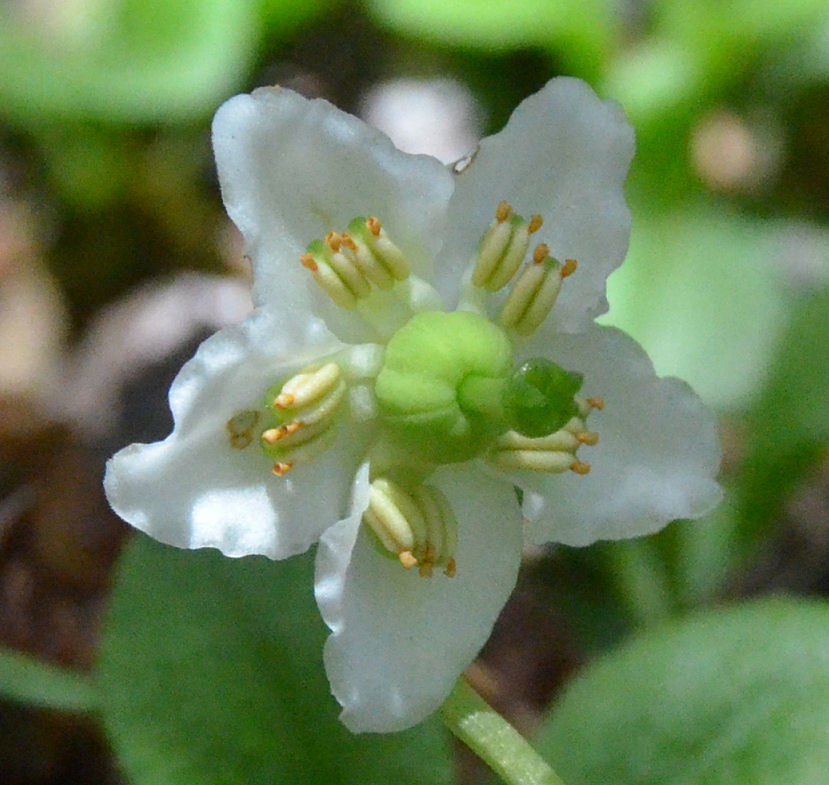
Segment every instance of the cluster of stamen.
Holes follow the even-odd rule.
[[[407,487],[384,477],[371,481],[368,506],[363,515],[363,521],[372,531],[383,548],[396,556],[407,570],[416,566],[421,577],[431,577],[435,568],[442,567],[445,575],[454,577],[456,570],[454,555],[457,543],[457,523],[448,501],[441,491],[431,485],[417,484]]]
[[[334,425],[336,416],[345,397],[347,387],[339,366],[334,361],[318,366],[310,366],[284,383],[269,404],[269,408],[277,416],[278,424],[265,430],[260,436],[266,453],[275,460],[272,473],[280,477],[286,474],[296,463],[310,460],[329,448],[336,437]]]
[[[601,398],[583,398],[577,395],[576,402],[579,408],[579,416],[571,418],[560,430],[548,435],[534,438],[528,437],[511,430],[503,434],[496,439],[488,458],[493,464],[502,469],[511,470],[519,469],[547,473],[562,473],[568,471],[584,476],[590,472],[590,464],[579,460],[576,454],[581,445],[595,446],[600,438],[597,432],[587,430],[584,420],[592,409],[602,409],[605,405]]]
[[[398,247],[390,240],[379,219],[375,217],[353,219],[346,232],[330,231],[323,240],[315,240],[308,247],[307,252],[300,257],[301,264],[310,270],[315,280],[336,304],[348,310],[355,308],[359,300],[370,296],[373,285],[382,290],[391,289],[397,281],[404,281],[410,274],[409,264]]]
[[[549,255],[549,246],[541,242],[533,251],[531,260],[518,275],[498,318],[503,326],[522,336],[531,335],[549,314],[557,299],[563,280],[577,269],[577,261],[569,258],[563,264]],[[511,282],[518,272],[529,247],[530,236],[542,226],[542,217],[536,214],[528,221],[515,213],[507,202],[501,202],[496,209],[495,219],[485,233],[479,247],[471,283],[490,292],[496,292]]]

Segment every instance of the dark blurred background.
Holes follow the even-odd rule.
[[[553,548],[529,552],[518,589],[474,673],[477,685],[523,729],[531,729],[563,680],[585,660],[634,631],[695,608],[774,590],[826,595],[829,581],[829,10],[818,0],[525,0],[364,0],[1,0],[0,5],[0,645],[9,657],[19,653],[78,672],[92,671],[115,561],[128,532],[108,509],[101,490],[103,462],[119,446],[163,437],[171,427],[165,392],[180,365],[206,334],[247,314],[249,273],[238,234],[222,209],[210,148],[209,122],[217,106],[232,94],[275,82],[329,100],[382,129],[403,149],[453,161],[502,126],[517,103],[558,73],[578,76],[622,104],[636,129],[639,147],[628,184],[634,229],[628,263],[610,280],[608,322],[624,327],[648,349],[659,372],[687,378],[721,417],[727,502],[706,521],[674,524],[650,540],[581,549]],[[82,714],[34,707],[12,693],[0,702],[0,782],[10,785],[124,782],[98,723]],[[477,774],[470,762],[460,775],[471,781]]]

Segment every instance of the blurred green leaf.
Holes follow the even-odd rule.
[[[68,3],[61,13],[31,12],[26,18],[12,6],[0,10],[0,112],[19,120],[61,118],[139,121],[176,120],[208,113],[237,86],[250,64],[259,40],[253,0],[98,0],[86,4]]]
[[[778,598],[707,613],[636,638],[616,652],[588,667],[568,688],[536,740],[536,746],[569,785],[773,785],[824,785],[829,761],[829,604]]]
[[[368,9],[381,22],[408,36],[449,45],[499,51],[531,46],[556,49],[562,56],[570,71],[586,78],[596,78],[610,50],[615,30],[615,20],[612,3],[605,0],[527,0],[517,3],[507,0],[395,0],[367,0]]]
[[[660,375],[675,375],[691,383],[707,403],[721,408],[742,405],[760,388],[786,316],[786,300],[779,274],[773,263],[774,250],[771,228],[761,222],[706,205],[687,206],[665,215],[648,212],[642,202],[634,204],[633,232],[629,254],[624,266],[610,277],[607,290],[612,309],[600,320],[626,330],[647,349]]]
[[[815,468],[820,455],[829,444],[829,374],[826,367],[829,354],[829,288],[821,293],[804,297],[796,308],[770,372],[768,383],[749,419],[751,438],[748,444],[740,496],[743,536],[749,546],[763,529],[778,518],[784,501],[794,485]]]
[[[103,642],[101,669],[104,717],[113,742],[133,785],[234,785],[268,785],[280,783],[449,783],[452,779],[446,736],[434,719],[402,734],[353,735],[337,721],[338,707],[330,695],[321,660],[325,632],[312,597],[313,559],[308,555],[276,563],[262,558],[228,559],[213,551],[188,552],[167,548],[142,537],[133,542],[123,556]]]
[[[14,701],[45,708],[76,712],[88,712],[97,707],[97,692],[91,679],[78,673],[64,669],[7,649],[0,649],[0,697]]]

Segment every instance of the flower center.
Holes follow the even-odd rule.
[[[576,260],[556,261],[545,243],[537,244],[525,265],[531,236],[543,226],[541,216],[524,219],[502,201],[480,242],[464,285],[461,311],[439,311],[439,294],[413,273],[406,258],[376,217],[355,218],[344,232],[330,231],[324,239],[312,241],[300,260],[330,299],[341,308],[357,311],[377,332],[379,343],[358,345],[300,371],[266,391],[264,426],[259,410],[241,410],[226,423],[231,447],[246,449],[258,431],[262,448],[273,463],[273,473],[281,478],[297,464],[310,462],[337,442],[342,422],[374,421],[380,435],[371,451],[372,480],[363,521],[381,550],[428,578],[438,566],[449,578],[455,574],[456,522],[446,497],[426,481],[438,465],[481,457],[500,470],[587,474],[591,466],[577,458],[577,449],[598,441],[598,434],[588,430],[584,421],[592,409],[604,407],[601,399],[580,397],[583,375],[566,370],[546,358],[531,358],[515,366],[514,349],[538,328],[554,306],[564,279],[576,270]],[[496,317],[488,319],[490,297],[509,286]]]

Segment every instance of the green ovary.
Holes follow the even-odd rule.
[[[389,435],[430,462],[445,463],[464,461],[481,452],[493,438],[509,428],[503,408],[503,394],[512,370],[512,348],[509,340],[500,328],[479,314],[461,312],[425,312],[416,315],[393,336],[386,347],[383,367],[376,380],[375,391],[385,427]]]

